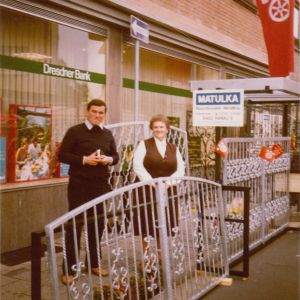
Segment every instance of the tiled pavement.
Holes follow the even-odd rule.
[[[31,262],[30,261],[13,266],[7,266],[3,264],[0,265],[1,271],[1,277],[0,281],[1,285],[1,300],[10,300],[21,299],[27,300],[31,299]],[[51,299],[51,290],[48,269],[46,265],[46,259],[42,257],[42,299],[45,300]]]
[[[31,262],[30,261],[12,266],[8,266],[0,263],[0,268],[1,276],[0,278],[1,294],[0,300],[14,300],[21,299],[27,300],[31,299]],[[46,300],[51,299],[51,286],[47,264],[45,256],[42,260],[42,300]],[[294,227],[300,228],[300,213],[295,213],[291,218],[292,223],[289,223]],[[214,295],[215,291],[212,291],[209,295],[207,299]],[[224,299],[231,299],[235,300],[236,299],[228,297],[230,298],[221,298]],[[272,284],[271,279],[268,279],[270,284]],[[272,247],[273,243],[272,243],[267,247]],[[259,251],[256,255],[260,255]],[[260,300],[264,300],[266,299],[261,299],[257,298]],[[242,285],[240,289],[243,289]]]
[[[300,298],[300,237],[300,230],[288,230],[285,234],[281,235],[266,246],[251,256],[250,261],[250,276],[245,281],[240,278],[233,278],[233,284],[229,287],[223,286],[219,286],[203,297],[203,300],[291,300],[299,300]]]

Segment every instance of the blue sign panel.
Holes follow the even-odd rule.
[[[148,43],[149,41],[149,25],[136,17],[132,15],[130,17],[131,24],[130,29],[130,33],[132,37],[137,39],[145,43]]]
[[[199,105],[240,105],[241,101],[241,93],[239,92],[229,92],[231,93],[226,92],[210,93],[208,94],[199,92],[196,96],[196,104]]]
[[[6,181],[6,138],[4,137],[0,137],[0,183],[5,183]]]
[[[60,164],[60,176],[63,177],[64,177],[68,176],[69,168],[70,167],[69,164],[61,163]]]

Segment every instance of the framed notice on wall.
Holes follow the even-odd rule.
[[[9,128],[8,141],[8,165],[7,174],[8,182],[29,181],[50,178],[51,174],[50,168],[51,164],[51,109],[48,107],[42,107],[22,105],[10,105],[9,114],[10,114],[11,124]]]

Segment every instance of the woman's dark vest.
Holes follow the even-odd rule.
[[[173,144],[167,142],[165,155],[163,158],[157,149],[154,138],[151,138],[144,141],[146,149],[146,154],[143,163],[145,168],[153,178],[163,177],[167,177],[172,175],[177,169],[176,146]]]

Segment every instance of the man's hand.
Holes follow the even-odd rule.
[[[98,161],[99,163],[105,166],[111,163],[112,163],[112,158],[104,155],[100,155],[100,157]]]
[[[103,165],[104,166],[108,165],[108,164],[112,163],[113,159],[110,157],[103,155],[98,155],[97,151],[88,156],[84,156],[83,160],[83,164],[86,165],[86,164],[89,165],[95,166],[99,164]]]
[[[95,151],[94,153],[93,153],[88,156],[84,156],[83,160],[83,164],[86,165],[90,165],[95,166],[99,163],[100,159],[100,158]]]

